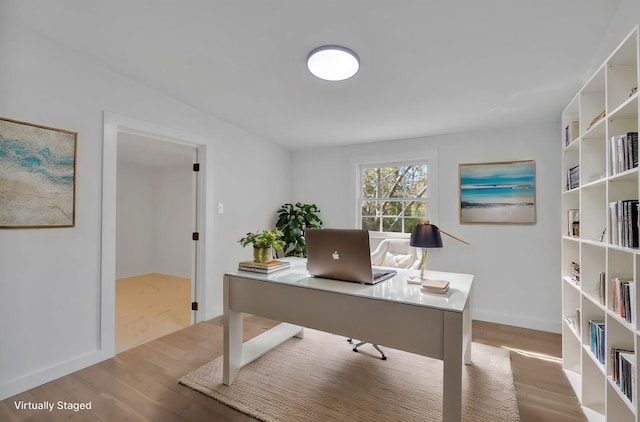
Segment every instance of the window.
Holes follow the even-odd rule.
[[[396,162],[370,165],[364,164],[359,164],[359,196],[358,200],[360,227],[375,232],[410,233],[415,225],[427,217],[429,208],[428,197],[429,188],[428,181],[428,160],[423,160],[414,162]]]

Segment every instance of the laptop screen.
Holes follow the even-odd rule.
[[[365,230],[355,229],[306,229],[305,238],[307,250],[307,261],[309,273],[316,277],[327,278],[371,284],[382,280],[377,278],[374,281],[370,255],[369,232]],[[390,271],[382,279],[390,278],[396,271]]]

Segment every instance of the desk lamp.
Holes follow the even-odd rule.
[[[463,243],[468,244],[469,243],[447,233],[436,226],[427,222],[420,222],[412,230],[410,241],[410,246],[417,247],[422,249],[422,255],[420,263],[420,280],[425,281],[424,271],[425,267],[428,248],[442,248],[443,246],[441,235],[443,233],[448,236]]]

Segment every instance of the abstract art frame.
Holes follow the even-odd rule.
[[[4,118],[0,118],[0,228],[38,228],[75,227],[76,160],[77,132],[43,126]]]
[[[522,161],[513,161],[478,163],[467,163],[459,164],[459,219],[461,224],[536,224],[535,177],[535,160],[524,160]]]

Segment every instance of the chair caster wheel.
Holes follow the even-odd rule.
[[[384,361],[388,359],[387,358],[386,356],[382,356],[384,357],[380,357],[382,358],[380,359]]]
[[[347,342],[350,344],[352,344],[352,339],[347,339]]]
[[[356,348],[351,349],[354,351],[352,352],[358,352],[358,349]]]

